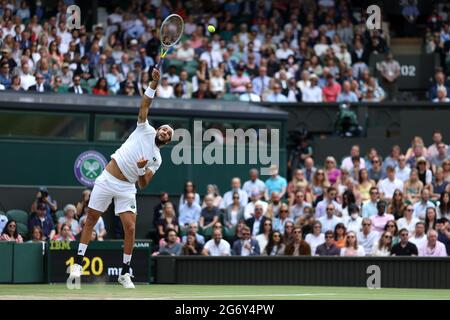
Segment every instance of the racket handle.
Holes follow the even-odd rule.
[[[158,69],[160,69],[164,61],[164,58],[160,58],[160,59],[157,64],[156,67]]]

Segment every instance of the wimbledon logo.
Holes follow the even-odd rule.
[[[83,153],[79,155],[75,161],[74,170],[75,176],[80,183],[87,187],[93,187],[95,180],[101,173],[106,166],[107,162],[103,155],[96,151],[91,150]]]

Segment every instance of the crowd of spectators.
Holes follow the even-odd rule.
[[[148,226],[149,230],[154,229],[155,254],[184,255],[238,255],[242,256],[269,255],[389,256],[393,255],[448,256],[450,252],[450,150],[439,131],[435,131],[432,136],[433,143],[426,148],[422,137],[414,137],[410,147],[402,152],[399,146],[393,146],[389,155],[382,156],[372,147],[364,157],[358,145],[352,146],[350,153],[339,162],[332,156],[327,157],[323,165],[315,163],[313,150],[304,140],[288,161],[290,175],[287,179],[279,175],[278,166],[271,166],[269,178],[262,182],[257,169],[250,170],[248,179],[243,184],[240,177],[231,178],[230,189],[222,195],[215,184],[208,185],[205,194],[201,196],[192,181],[187,181],[177,203],[170,202],[169,194],[164,192],[153,211],[153,226]],[[0,214],[0,240],[22,242],[28,239],[33,242],[53,240],[72,241],[78,238],[83,227],[90,195],[89,189],[84,191],[78,204],[66,204],[62,212],[58,210],[58,205],[46,188],[42,186],[31,206],[28,224],[29,235],[19,235],[16,221]],[[100,217],[92,236],[93,240],[103,240],[107,234],[104,222]]]
[[[433,145],[426,147],[421,137],[414,137],[410,148],[402,151],[399,146],[393,146],[390,154],[383,158],[373,147],[365,157],[357,144],[352,147],[349,154],[338,163],[334,157],[328,156],[323,165],[314,164],[313,148],[304,145],[291,157],[289,164],[292,174],[289,182],[278,174],[277,166],[271,167],[271,176],[265,181],[260,180],[256,169],[251,170],[247,181],[241,185],[241,179],[236,177],[231,180],[231,189],[221,196],[216,185],[209,185],[202,200],[192,181],[187,181],[176,208],[170,201],[167,193],[161,194],[161,202],[154,209],[154,224],[158,231],[157,240],[160,249],[154,254],[189,255],[230,255],[249,256],[260,255],[377,256],[450,256],[450,153],[441,133],[437,131],[432,134]]]
[[[112,5],[106,23],[95,24],[90,31],[84,26],[70,31],[66,22],[66,4],[59,0],[56,8],[46,8],[39,2],[1,0],[0,5],[0,89],[19,91],[89,93],[97,95],[142,95],[148,85],[152,68],[159,60],[159,27],[163,19],[173,12],[181,15],[185,22],[184,35],[179,45],[166,56],[161,83],[156,91],[159,98],[218,98],[247,101],[291,102],[376,101],[394,99],[399,67],[389,60],[384,61],[378,80],[369,72],[368,63],[370,54],[386,54],[389,46],[389,31],[385,28],[378,30],[367,30],[365,10],[354,8],[348,0],[262,1],[169,1],[165,0],[129,1],[126,9]],[[210,23],[216,27],[216,33],[209,33],[206,28]]]

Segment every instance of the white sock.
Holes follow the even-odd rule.
[[[77,254],[83,256],[84,256],[88,246],[87,244],[79,243],[78,250]]]
[[[129,265],[130,265],[131,260],[132,256],[132,255],[123,254],[123,263]]]

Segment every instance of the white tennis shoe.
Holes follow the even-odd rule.
[[[135,287],[131,279],[132,277],[129,273],[125,273],[127,274],[121,275],[118,277],[118,281],[124,288],[129,289],[134,289]]]
[[[71,279],[80,278],[82,274],[82,266],[78,264],[73,264],[71,267],[70,271],[70,275],[69,278]]]

